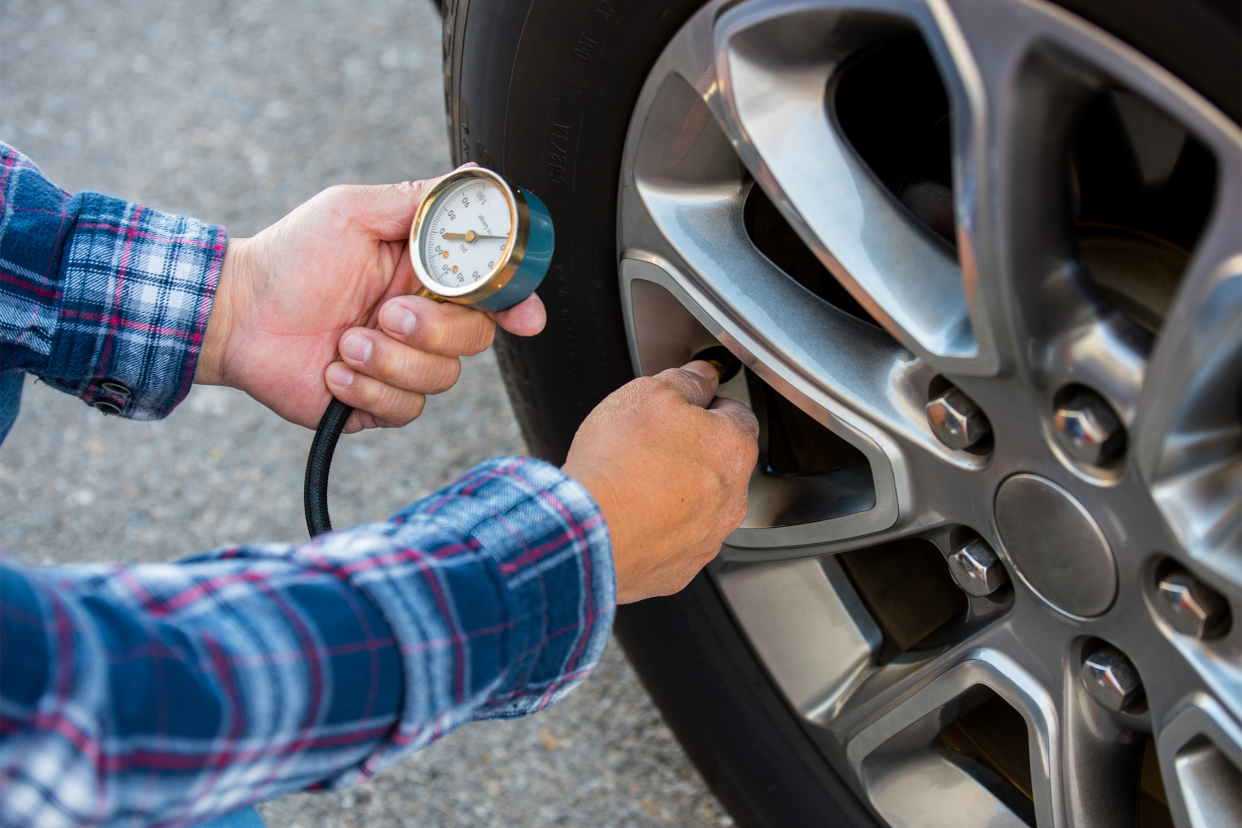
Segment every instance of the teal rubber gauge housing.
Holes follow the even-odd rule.
[[[554,230],[547,208],[538,197],[487,168],[469,167],[456,170],[440,180],[427,192],[416,213],[410,235],[410,250],[413,268],[421,284],[416,295],[491,311],[506,310],[533,293],[547,272],[554,250]]]

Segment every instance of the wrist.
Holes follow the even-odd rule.
[[[609,538],[612,552],[618,603],[628,603],[636,599],[630,594],[635,573],[631,571],[635,562],[629,553],[630,539],[627,534],[628,522],[621,505],[624,501],[616,497],[615,488],[608,474],[596,471],[587,464],[576,463],[571,456],[562,467],[562,472],[580,484],[589,494],[602,515]]]
[[[225,385],[224,361],[233,321],[233,294],[238,280],[237,273],[243,266],[245,256],[244,249],[246,239],[230,238],[217,282],[207,323],[196,366],[194,383],[206,385]]]

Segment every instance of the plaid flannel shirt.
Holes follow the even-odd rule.
[[[355,784],[469,721],[526,715],[556,700],[583,679],[601,656],[614,614],[615,582],[607,526],[586,490],[551,465],[526,458],[502,458],[482,464],[456,483],[382,523],[359,526],[304,543],[227,548],[168,565],[24,568],[0,561],[0,826],[193,825],[285,792]],[[225,244],[224,230],[88,192],[73,197],[48,183],[29,160],[0,143],[0,436],[15,417],[22,373],[31,372],[97,406],[101,401],[137,419],[163,417],[188,393]]]

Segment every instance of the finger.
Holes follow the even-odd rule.
[[[374,417],[369,413],[353,409],[342,431],[343,434],[350,434],[364,430],[378,427]]]
[[[348,185],[334,187],[324,192],[323,197],[329,199],[334,210],[348,217],[353,222],[377,238],[390,241],[401,240],[408,236],[417,209],[425,193],[439,178],[372,186]]]
[[[384,304],[379,316],[380,327],[389,337],[425,352],[453,357],[477,354],[489,347],[493,341],[495,324],[488,315],[467,307],[450,303],[439,303],[427,298],[415,296],[399,296]]]
[[[325,375],[326,385],[334,397],[343,403],[372,416],[376,425],[383,427],[399,427],[407,424],[419,416],[425,404],[425,395],[397,388],[352,370],[342,362],[335,362],[328,366]],[[358,423],[364,423],[365,418],[360,417]]]
[[[408,242],[401,245],[396,257],[396,266],[391,279],[383,294],[377,301],[365,321],[359,321],[354,324],[372,328],[380,327],[379,319],[381,311],[393,298],[413,293],[418,290],[421,284],[414,272]],[[390,243],[396,247],[396,242]]]
[[[756,415],[747,407],[738,401],[721,398],[715,398],[708,407],[709,411],[716,415],[728,419],[739,432],[748,436],[751,441],[757,441],[759,433],[759,426]]]
[[[441,393],[454,385],[460,374],[460,361],[455,357],[432,353],[404,344],[381,332],[363,328],[353,328],[343,335],[338,346],[342,361],[351,369],[381,382],[403,390],[427,394]]]
[[[679,369],[667,369],[653,378],[678,391],[689,402],[701,408],[705,408],[711,403],[718,385],[718,376],[714,367],[706,361],[695,360]]]
[[[532,294],[520,303],[506,310],[489,314],[501,328],[516,335],[523,336],[534,336],[542,331],[546,323],[546,309],[540,297],[536,294]]]

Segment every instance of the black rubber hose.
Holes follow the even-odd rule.
[[[330,468],[336,446],[346,422],[354,409],[334,398],[327,408],[317,428],[308,457],[304,482],[304,509],[308,531],[312,538],[331,531],[332,527],[328,509],[327,493]]]

